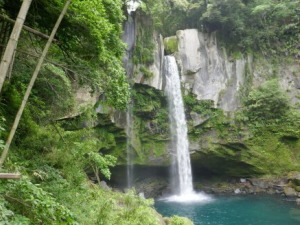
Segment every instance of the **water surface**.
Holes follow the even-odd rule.
[[[211,202],[195,203],[182,203],[176,202],[156,201],[155,208],[164,216],[178,215],[188,217],[194,221],[195,225],[300,225],[300,208],[296,206],[295,202],[287,201],[279,197],[261,196],[223,196],[221,197],[212,197],[215,199]]]

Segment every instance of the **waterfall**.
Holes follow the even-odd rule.
[[[125,68],[129,84],[131,84],[130,78],[132,80],[134,73],[134,65],[132,61],[135,41],[135,27],[134,14],[133,14],[140,4],[140,1],[131,0],[127,2],[128,18],[124,25],[124,31],[122,39],[127,45],[126,50],[126,54],[123,59],[123,63]],[[127,106],[126,117],[126,124],[127,146],[127,167],[126,171],[127,177],[127,188],[133,188],[134,172],[134,167],[133,162],[135,154],[134,150],[131,143],[133,138],[133,117],[132,104],[130,101]]]
[[[126,126],[127,144],[127,166],[126,170],[127,180],[127,188],[132,188],[133,186],[133,182],[134,172],[133,174],[134,168],[133,164],[134,154],[134,149],[133,149],[131,144],[133,136],[133,115],[132,106],[129,102],[126,113]]]
[[[175,58],[172,56],[165,56],[165,67],[166,83],[165,92],[167,96],[169,105],[169,115],[171,132],[172,140],[172,148],[176,155],[175,160],[175,172],[172,173],[178,175],[177,191],[180,195],[193,192],[192,178],[190,158],[189,151],[189,146],[187,134],[187,127],[184,110],[184,106],[182,97],[181,92],[180,79],[178,70]]]
[[[140,6],[141,2],[140,0],[129,0],[131,1],[127,1],[127,9],[129,16],[133,11],[134,13],[139,6]]]
[[[127,80],[128,78],[128,82],[130,85],[130,79],[132,79],[134,72],[134,66],[132,61],[134,45],[135,41],[135,25],[134,20],[131,15],[130,16],[129,14],[128,19],[125,23],[124,28],[123,41],[127,44],[126,53],[126,54],[123,59],[124,66],[126,70]],[[126,146],[127,152],[127,188],[131,188],[133,185],[133,167],[134,149],[132,149],[131,141],[133,137],[132,138],[133,132],[132,134],[133,124],[133,116],[132,105],[131,101],[130,101],[127,106],[126,117],[126,126],[127,144],[127,148]]]
[[[167,97],[169,108],[170,129],[172,144],[173,155],[172,172],[172,176],[174,176],[174,180],[172,186],[177,195],[166,198],[166,200],[171,201],[189,202],[194,201],[210,201],[211,197],[201,193],[195,193],[193,189],[191,166],[190,160],[189,147],[187,132],[187,125],[184,110],[184,106],[181,91],[180,79],[176,61],[174,56],[165,56],[164,60],[165,70],[164,69],[166,81],[165,92]]]

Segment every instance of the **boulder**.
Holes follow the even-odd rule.
[[[101,181],[100,184],[101,187],[106,190],[109,190],[110,188],[105,181]]]
[[[241,194],[241,190],[239,189],[235,189],[234,192],[236,194]]]
[[[300,186],[295,186],[294,189],[298,192],[300,192]]]
[[[291,175],[290,179],[293,183],[294,184],[297,186],[300,186],[300,174],[296,174],[292,176]]]
[[[290,187],[285,187],[284,189],[284,193],[286,197],[297,197],[297,192],[295,191],[296,190]]]
[[[269,183],[263,180],[259,179],[249,179],[249,180],[253,186],[255,186],[262,189],[268,189],[270,185]]]
[[[240,178],[240,182],[242,183],[246,183],[247,180],[244,178]]]

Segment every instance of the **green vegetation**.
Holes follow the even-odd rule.
[[[0,214],[1,222],[8,224],[93,224],[103,224],[120,225],[127,224],[160,225],[160,218],[151,206],[153,205],[153,201],[144,199],[138,196],[132,191],[125,194],[120,193],[109,190],[103,190],[92,184],[74,188],[64,178],[55,175],[55,171],[47,171],[43,174],[39,170],[41,178],[45,179],[48,187],[54,189],[61,189],[63,185],[65,189],[55,193],[55,199],[49,191],[48,193],[27,180],[8,182],[1,182],[1,188],[10,188],[6,191],[1,189],[1,193],[3,197],[0,201]],[[73,213],[60,203],[57,201],[61,201],[71,209]]]
[[[290,171],[298,171],[300,168],[299,161],[300,153],[299,149],[300,143],[300,113],[296,108],[290,105],[289,100],[285,93],[279,86],[277,79],[271,79],[262,84],[257,88],[252,88],[247,96],[243,97],[243,106],[240,110],[236,112],[235,119],[229,118],[219,109],[212,108],[212,103],[208,101],[199,101],[192,95],[184,96],[186,107],[189,113],[196,112],[204,119],[201,124],[194,126],[190,123],[190,139],[194,142],[199,142],[201,146],[201,150],[194,156],[194,160],[200,165],[209,169],[218,174],[241,177],[242,176],[273,175],[280,175],[288,173]]]
[[[136,30],[136,41],[134,49],[134,56],[133,61],[135,65],[142,64],[148,66],[154,63],[154,47],[155,49],[154,40],[154,30],[153,23],[151,17],[146,15],[143,11],[138,11],[136,15],[137,19]]]
[[[140,72],[144,75],[145,79],[148,79],[153,77],[153,73],[145,67],[143,66],[140,67]]]
[[[111,175],[110,168],[123,160],[126,140],[125,131],[112,124],[109,113],[116,109],[125,109],[129,96],[129,89],[121,60],[125,48],[121,40],[123,16],[123,1],[119,0],[88,1],[74,0],[56,35],[56,41],[52,44],[44,64],[32,92],[11,147],[8,157],[1,172],[20,172],[24,177],[19,180],[0,180],[0,224],[99,224],[112,225],[137,224],[150,225],[161,224],[162,219],[153,208],[153,200],[145,200],[132,191],[125,194],[106,189],[99,183],[104,179],[109,179]],[[37,59],[46,41],[38,36],[22,31],[15,57],[15,63],[10,78],[6,82],[0,97],[0,148],[2,149],[30,78],[36,65]],[[33,2],[25,24],[44,33],[50,33],[64,3],[60,0],[51,1],[41,0]],[[76,91],[83,87],[100,100],[95,106],[91,103],[84,107],[80,107]],[[20,1],[2,0],[0,4],[2,13],[15,19],[20,6]],[[95,107],[100,106],[106,114],[95,113]]]
[[[167,54],[171,54],[177,51],[178,51],[178,41],[176,36],[172,36],[172,37],[165,38],[164,41],[164,45],[166,53]]]
[[[273,121],[276,122],[287,115],[290,110],[289,101],[288,97],[285,92],[282,91],[279,87],[278,80],[274,79],[266,82],[260,86],[256,89],[251,90],[249,94],[244,103],[245,107],[245,112],[244,113],[247,117],[251,122],[270,123]]]
[[[167,219],[168,225],[193,225],[193,224],[188,218],[178,217],[180,216],[175,216],[171,218],[169,218]]]
[[[212,32],[217,31],[219,40],[226,44],[227,50],[231,52],[238,50],[246,52],[251,51],[253,52],[262,51],[269,54],[288,54],[292,56],[299,55],[298,41],[300,33],[299,30],[299,11],[300,5],[299,1],[292,1],[286,0],[282,1],[270,0],[256,1],[238,0],[218,1],[216,0],[202,1],[194,0],[153,0],[149,1],[143,1],[145,5],[143,9],[153,17],[154,23],[159,31],[165,36],[170,36],[175,34],[178,29],[197,28],[201,31]]]
[[[111,175],[110,168],[117,164],[125,164],[126,135],[124,129],[113,124],[111,118],[117,114],[116,109],[125,109],[129,98],[129,88],[121,61],[125,47],[121,40],[124,4],[123,0],[107,0],[91,1],[73,0],[68,12],[60,27],[32,92],[11,147],[8,158],[0,172],[19,172],[23,174],[22,180],[0,180],[0,224],[103,224],[107,225],[130,224],[152,225],[165,223],[172,225],[193,224],[188,219],[176,217],[164,219],[153,210],[153,201],[143,199],[131,190],[124,194],[107,189],[100,183],[104,179],[109,179]],[[242,106],[234,115],[227,115],[210,100],[197,100],[196,96],[191,94],[184,96],[190,139],[200,149],[193,154],[193,161],[216,173],[235,177],[265,175],[277,175],[299,170],[300,148],[300,126],[299,103],[293,106],[275,78],[279,76],[278,59],[273,61],[271,73],[261,78],[267,81],[253,89],[250,71],[246,71],[247,81],[240,94]],[[280,55],[299,57],[299,1],[261,1],[231,0],[226,1],[166,0],[145,0],[136,14],[136,43],[132,60],[146,80],[154,76],[148,68],[154,61],[154,40],[159,32],[166,36],[174,35],[178,29],[196,28],[204,32],[216,32],[222,42],[231,53],[230,58],[240,58],[242,53],[252,51],[255,55],[266,54],[276,57]],[[163,92],[142,84],[135,84],[132,88],[132,97],[134,120],[131,146],[136,154],[134,163],[144,165],[168,165],[169,126],[167,104]],[[6,82],[0,97],[0,149],[2,149],[39,55],[47,40],[23,30],[16,53],[13,70]],[[44,33],[50,33],[65,1],[34,0],[25,24]],[[19,9],[20,1],[0,0],[1,13],[15,19]],[[166,53],[171,54],[178,50],[176,37],[165,39]],[[80,107],[79,97],[92,96],[99,102],[92,102],[84,107]],[[78,89],[85,87],[88,93],[76,93]],[[94,112],[99,106],[101,113]],[[298,70],[291,75],[296,78]]]
[[[168,116],[166,101],[164,97],[162,92],[151,87],[145,85],[135,84],[132,92],[134,119],[133,117],[134,122],[133,131],[135,137],[131,144],[137,156],[135,160],[136,164],[147,165],[151,165],[156,163],[155,161],[159,159],[163,161],[163,164],[168,164],[169,160],[165,156],[168,144],[168,135],[169,131]]]

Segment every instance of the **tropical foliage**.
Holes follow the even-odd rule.
[[[166,1],[160,0],[144,1],[145,5],[143,9],[150,14],[152,14],[156,25],[165,36],[169,36],[174,35],[177,30],[185,28],[197,28],[202,31],[213,32],[217,31],[218,36],[228,47],[245,51],[255,51],[260,50],[273,53],[283,53],[295,56],[299,55],[299,48],[298,43],[300,32],[299,12],[300,2],[285,0],[280,1],[272,0],[255,1],[241,0],[229,0],[225,1],[215,0],[170,0]]]

